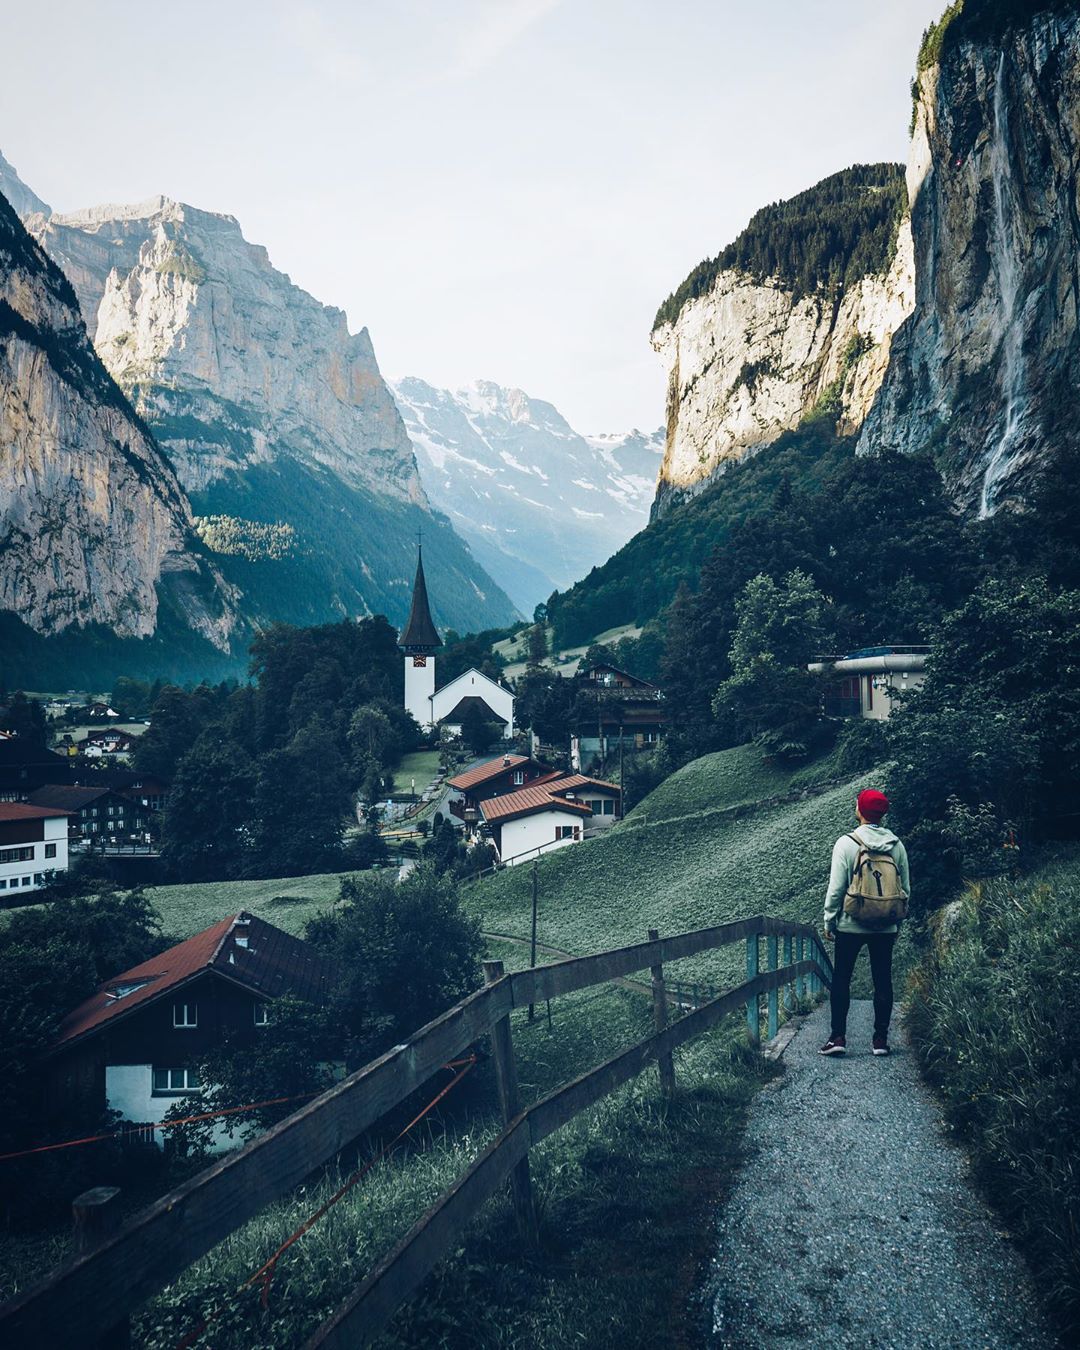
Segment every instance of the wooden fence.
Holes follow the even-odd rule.
[[[509,1179],[519,1224],[528,1241],[536,1237],[528,1151],[566,1122],[656,1062],[665,1095],[675,1090],[673,1051],[744,1007],[751,1042],[760,1042],[760,999],[767,998],[768,1035],[777,1034],[780,1004],[831,983],[831,963],[816,933],[807,926],[761,916],[660,939],[653,930],[647,942],[506,974],[500,961],[485,963],[486,986],[265,1133],[148,1207],[97,1247],[74,1258],[0,1309],[0,1343],[8,1350],[93,1346],[125,1324],[129,1314],[222,1240],[331,1159],[483,1036],[491,1037],[504,1130],[315,1333],[307,1348],[367,1345],[451,1247],[481,1206]],[[510,1021],[511,1011],[644,970],[651,970],[655,1033],[523,1110],[519,1108]],[[669,1025],[664,964],[746,940],[747,978],[743,984],[702,1004]],[[760,939],[766,942],[766,970],[760,970]]]

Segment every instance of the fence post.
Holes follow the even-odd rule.
[[[795,988],[796,1000],[802,999],[805,995],[806,989],[806,977],[800,974],[796,977]],[[796,937],[796,960],[801,963],[804,958],[805,942],[804,938],[801,934]]]
[[[788,981],[784,986],[783,999],[784,1012],[789,1015],[792,1013],[794,1004],[794,986],[792,981]],[[783,965],[788,968],[792,963],[792,939],[790,933],[784,935],[783,948]]]
[[[120,1189],[112,1186],[99,1186],[81,1193],[72,1201],[73,1231],[73,1251],[76,1256],[85,1255],[115,1233],[121,1225]],[[130,1345],[130,1319],[125,1317],[94,1341],[94,1350],[127,1350]]]
[[[747,1001],[746,1010],[749,1040],[752,1046],[758,1046],[760,1042],[759,996],[755,994]],[[758,973],[759,960],[758,937],[756,933],[746,939],[746,963],[747,979],[752,980]]]
[[[519,1113],[520,1109],[510,1018],[508,1014],[492,1026],[491,1040],[499,1099],[504,1125],[508,1125]],[[528,1153],[513,1169],[510,1179],[512,1197],[520,1234],[529,1245],[538,1246],[538,1228],[532,1188]],[[483,966],[486,984],[493,984],[504,976],[504,965],[501,960],[484,961]]]
[[[778,1034],[778,989],[774,986],[768,993],[768,1035],[770,1040]],[[777,969],[778,941],[777,936],[774,932],[770,932],[767,939],[767,950],[768,970],[774,973]]]
[[[537,949],[538,890],[538,859],[534,859],[532,874],[532,900],[531,923],[530,966],[536,967]],[[531,1001],[528,1006],[527,1020],[531,1023],[535,1018],[535,1005]]]
[[[662,1032],[667,1025],[667,1000],[662,962],[651,967],[654,1026],[656,1033]],[[675,1080],[673,1060],[671,1051],[659,1053],[657,1058],[662,1098],[669,1099],[675,1094]],[[648,940],[653,943],[659,939],[658,929],[649,929]]]

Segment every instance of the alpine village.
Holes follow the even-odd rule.
[[[8,118],[0,164],[0,1237],[0,1343],[8,1350],[314,1350],[608,1350],[827,1347],[992,1350],[1080,1343],[1080,0],[911,0],[896,6],[621,6],[606,0],[283,6],[140,12],[122,4],[11,14]],[[457,359],[548,383],[587,435],[535,393],[454,372]],[[433,375],[384,377],[375,351]]]

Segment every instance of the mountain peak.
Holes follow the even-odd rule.
[[[0,190],[7,199],[19,217],[24,220],[30,215],[40,213],[46,215],[51,214],[51,208],[25,184],[9,161],[0,152]]]

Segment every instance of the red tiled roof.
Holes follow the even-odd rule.
[[[53,809],[33,804],[6,802],[0,802],[0,822],[10,822],[28,820],[36,820],[68,816],[71,812],[60,809]]]
[[[134,967],[105,981],[94,994],[71,1012],[60,1025],[56,1045],[64,1047],[168,993],[204,971],[212,970],[269,998],[288,993],[314,1002],[327,997],[340,974],[339,965],[304,942],[243,910]],[[145,980],[144,984],[121,997],[110,996],[110,991]],[[245,948],[235,945],[234,929],[247,934],[249,946]]]
[[[529,756],[511,755],[507,757],[501,756],[474,767],[448,780],[448,785],[459,790],[465,790],[479,785],[513,768],[529,762]]]
[[[480,802],[480,809],[486,822],[491,822],[528,814],[547,809],[553,809],[583,816],[592,816],[592,809],[580,802],[570,801],[552,795],[551,789],[553,784],[548,783],[540,786],[530,785],[508,794]]]
[[[607,790],[617,793],[621,790],[618,785],[602,780],[579,774],[563,776],[556,782],[550,784],[549,789],[552,793],[560,795],[568,791],[575,791],[586,786]]]

